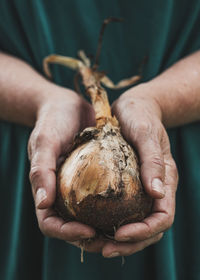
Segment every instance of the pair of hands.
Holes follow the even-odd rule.
[[[104,240],[99,238],[95,238],[95,230],[89,226],[76,222],[66,222],[56,214],[52,207],[54,203],[56,195],[56,170],[73,141],[75,134],[86,127],[95,125],[95,119],[94,112],[91,105],[73,91],[58,87],[56,91],[47,97],[49,98],[43,101],[38,109],[37,116],[37,120],[29,141],[28,148],[29,158],[31,162],[30,180],[31,180],[33,196],[35,201],[36,211],[39,226],[42,232],[47,236],[61,239],[78,246],[83,243],[80,241],[90,238],[94,238],[91,243],[86,243],[84,250],[92,252],[101,252],[104,257],[127,256],[139,251],[161,239],[164,232],[172,225],[175,211],[175,196],[178,178],[176,167],[171,155],[169,142],[167,134],[162,124],[162,113],[158,103],[153,98],[148,95],[148,87],[139,85],[121,95],[119,99],[115,101],[112,107],[113,112],[119,120],[123,135],[136,149],[139,155],[141,167],[141,176],[143,184],[147,193],[155,199],[153,206],[152,214],[141,222],[122,226],[115,233],[115,241]]]

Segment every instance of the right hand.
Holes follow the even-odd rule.
[[[70,242],[79,241],[83,239],[90,238],[95,236],[95,230],[89,226],[76,222],[65,222],[62,218],[58,216],[53,207],[56,196],[56,170],[66,153],[69,149],[77,132],[89,126],[94,126],[95,123],[94,112],[91,105],[73,91],[57,86],[52,86],[53,91],[47,97],[42,100],[37,113],[37,119],[28,144],[28,153],[31,164],[30,179],[32,187],[32,191],[35,203],[36,214],[38,221],[39,227],[43,234],[50,237],[61,239]]]
[[[128,256],[141,250],[159,241],[162,237],[164,232],[172,226],[174,220],[175,210],[175,201],[178,179],[177,169],[170,150],[170,144],[167,133],[162,123],[162,111],[159,104],[153,96],[152,92],[156,95],[156,89],[148,84],[141,84],[128,90],[119,97],[112,105],[113,112],[119,121],[122,133],[126,139],[136,150],[139,157],[140,171],[141,179],[145,190],[153,199],[152,213],[142,221],[135,223],[129,223],[118,228],[115,234],[115,240],[119,242],[107,242],[102,251],[103,257]]]

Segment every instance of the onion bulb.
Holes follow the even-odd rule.
[[[145,193],[139,177],[139,170],[137,157],[131,146],[125,141],[120,132],[120,128],[114,126],[109,122],[100,128],[87,128],[78,136],[75,142],[75,148],[63,164],[58,174],[57,183],[58,196],[57,201],[57,208],[62,216],[65,220],[75,220],[91,226],[103,233],[112,235],[119,226],[132,222],[137,222],[144,219],[151,209],[151,198]]]

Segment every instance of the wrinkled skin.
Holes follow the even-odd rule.
[[[141,176],[146,192],[154,199],[153,210],[151,215],[139,223],[129,224],[123,226],[118,229],[115,234],[115,242],[103,239],[99,237],[95,238],[95,229],[77,222],[70,222],[66,223],[59,217],[56,214],[52,207],[55,201],[56,187],[56,177],[55,172],[57,167],[68,149],[73,140],[74,134],[85,127],[94,125],[94,113],[91,107],[88,103],[71,91],[60,89],[43,103],[38,112],[36,124],[29,141],[29,156],[31,163],[30,179],[32,184],[33,194],[36,204],[36,212],[40,229],[45,235],[65,240],[77,246],[84,245],[84,249],[91,252],[101,252],[104,257],[126,256],[134,253],[160,240],[164,233],[173,223],[175,208],[175,196],[178,178],[176,167],[171,155],[169,142],[167,134],[161,120],[162,116],[160,108],[157,102],[145,92],[142,85],[140,85],[124,93],[112,106],[113,113],[117,116],[124,136],[130,144],[134,145],[139,155],[141,168]],[[93,238],[90,243],[82,241],[88,238]],[[157,187],[153,189],[152,186],[153,179],[156,179],[153,185]]]

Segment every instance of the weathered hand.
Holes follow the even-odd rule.
[[[56,193],[56,169],[72,142],[75,134],[80,130],[88,126],[94,125],[94,113],[90,104],[85,101],[75,93],[73,91],[64,89],[58,86],[55,92],[55,87],[53,87],[53,93],[49,94],[46,100],[43,100],[38,111],[36,124],[30,137],[28,147],[29,158],[31,163],[30,178],[34,200],[35,200],[36,213],[40,229],[46,236],[62,239],[66,241],[74,241],[92,237],[95,235],[95,231],[90,227],[77,222],[70,222],[66,223],[62,218],[58,217],[52,206],[54,204]]]
[[[141,222],[125,225],[119,228],[115,235],[115,239],[119,242],[107,242],[103,248],[102,253],[105,257],[126,256],[134,253],[160,240],[166,230],[170,228],[173,222],[175,210],[175,196],[178,178],[176,167],[170,151],[170,146],[167,134],[161,122],[162,114],[158,104],[153,98],[148,96],[148,91],[144,92],[146,88],[141,85],[124,93],[112,106],[113,112],[117,117],[120,123],[123,135],[133,145],[139,154],[141,173],[141,178],[144,186],[147,193],[154,198],[152,214]]]

